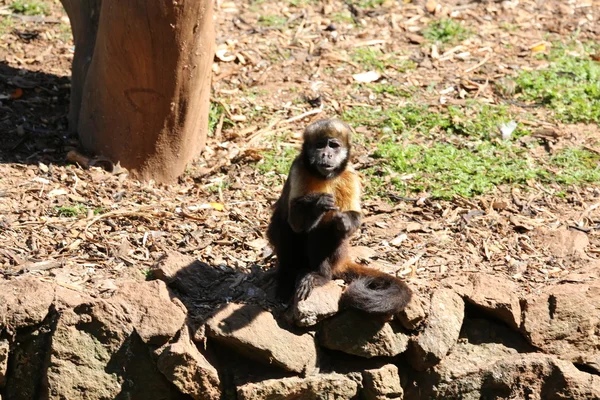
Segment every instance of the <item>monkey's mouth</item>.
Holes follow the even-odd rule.
[[[318,167],[319,168],[326,171],[331,171],[335,169],[335,167],[334,165],[324,164],[319,164]]]

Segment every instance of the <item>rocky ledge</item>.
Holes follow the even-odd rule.
[[[455,399],[519,398],[538,399],[600,399],[600,281],[573,279],[520,297],[511,280],[476,273],[439,282],[428,295],[418,294],[403,313],[390,320],[382,320],[350,310],[337,310],[342,288],[337,281],[318,289],[306,300],[287,312],[270,299],[268,276],[224,271],[177,253],[169,253],[154,267],[153,280],[119,282],[113,290],[92,296],[29,274],[0,282],[0,399],[246,399]],[[600,266],[591,262],[588,269],[597,277]]]

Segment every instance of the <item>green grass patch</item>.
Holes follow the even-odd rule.
[[[459,22],[449,18],[443,18],[445,19],[435,20],[430,23],[429,26],[424,29],[422,33],[425,38],[432,42],[451,43],[462,41],[471,35],[471,31],[466,28]]]
[[[451,106],[441,109],[410,103],[401,107],[378,108],[374,107],[353,107],[346,110],[341,117],[354,126],[366,126],[378,133],[377,137],[355,137],[354,141],[371,150],[371,155],[378,160],[375,166],[362,170],[366,175],[366,195],[376,197],[387,192],[394,191],[406,194],[427,191],[433,198],[448,199],[456,195],[471,197],[491,192],[500,185],[529,185],[534,181],[542,184],[577,185],[600,181],[600,156],[581,148],[567,148],[551,156],[535,157],[529,151],[531,146],[542,146],[534,142],[524,146],[517,138],[528,134],[527,128],[519,124],[509,140],[501,140],[499,126],[517,118],[505,106],[480,103],[474,101],[462,106]]]
[[[392,67],[402,72],[415,69],[417,65],[412,61],[401,58],[398,53],[385,53],[380,49],[369,47],[360,47],[355,49],[349,54],[352,61],[358,64],[365,69],[383,71],[387,68]]]
[[[283,16],[279,15],[261,15],[258,20],[258,24],[265,27],[269,27],[280,26],[286,23],[287,22],[287,18]]]
[[[283,146],[276,142],[273,148],[263,153],[263,160],[258,165],[258,170],[263,173],[274,172],[281,175],[287,175],[294,159],[299,153],[297,149],[289,146]]]
[[[371,8],[375,8],[380,6],[386,1],[384,0],[360,0],[355,4],[359,7],[365,9]]]
[[[389,107],[385,109],[374,107],[355,107],[346,109],[341,117],[354,126],[364,125],[381,129],[385,128],[390,129],[396,134],[407,133],[420,133],[426,137],[430,137],[441,134],[466,136],[475,139],[489,139],[499,136],[499,126],[516,118],[506,106],[494,106],[469,100],[464,107],[454,106],[449,106],[446,110],[442,111],[425,106],[411,103],[404,106]],[[528,132],[522,127],[518,127],[512,135],[519,138]]]
[[[72,206],[61,206],[54,208],[59,217],[65,217],[70,218],[79,216],[87,213],[87,207],[81,204],[77,204]]]
[[[49,12],[49,7],[46,3],[38,1],[34,1],[14,0],[9,6],[12,12],[19,14],[27,15],[31,16],[36,15],[47,15]]]
[[[581,148],[565,148],[550,158],[550,164],[556,174],[554,178],[557,183],[571,185],[569,184],[591,183],[600,181],[600,155]]]
[[[470,143],[470,146],[460,147],[447,143],[435,143],[429,146],[410,144],[405,146],[389,139],[378,145],[374,156],[383,161],[382,166],[395,174],[390,181],[396,191],[409,192],[428,191],[433,198],[449,199],[456,195],[471,197],[493,191],[498,184],[525,184],[527,180],[536,178],[540,172],[526,155],[526,151],[510,145],[500,145],[489,142]],[[376,178],[374,187],[369,188],[368,192],[382,193],[381,180]],[[402,176],[414,175],[406,180]],[[373,169],[370,174],[376,174]]]
[[[524,71],[519,74],[515,81],[520,100],[540,103],[554,111],[554,116],[557,120],[568,123],[582,122],[587,123],[600,123],[600,64],[590,59],[587,54],[573,54],[568,47],[557,45],[546,55],[539,56],[549,60],[549,66],[544,69],[532,71]]]

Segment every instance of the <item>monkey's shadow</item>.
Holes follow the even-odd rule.
[[[196,260],[179,269],[173,274],[165,274],[163,269],[154,269],[152,279],[159,279],[166,282],[172,298],[180,300],[187,309],[187,323],[196,342],[205,342],[200,346],[202,352],[218,370],[224,387],[275,378],[280,378],[295,375],[287,371],[250,359],[217,340],[212,339],[205,331],[206,322],[230,303],[242,304],[242,306],[222,320],[221,324],[227,327],[227,333],[233,333],[249,325],[265,310],[271,311],[281,328],[292,331],[298,331],[297,327],[292,326],[282,317],[287,306],[277,300],[274,275],[274,269],[265,271],[257,266],[251,267],[249,271],[241,271],[229,267],[215,266]]]
[[[197,329],[229,303],[235,303],[245,305],[256,305],[271,312],[278,317],[285,309],[285,305],[278,301],[275,295],[274,269],[266,271],[255,265],[247,271],[242,271],[225,266],[213,266],[198,260],[196,260],[179,269],[173,274],[164,273],[162,269],[155,269],[151,278],[164,280],[170,290],[171,296],[181,301],[186,307],[188,311],[188,323],[192,329]],[[229,329],[233,331],[241,329],[250,324],[256,318],[259,307],[242,307],[225,320]],[[246,318],[235,318],[240,313],[244,314]]]

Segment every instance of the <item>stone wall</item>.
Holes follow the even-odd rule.
[[[480,399],[517,398],[540,399],[600,399],[600,284],[596,281],[563,283],[520,298],[511,281],[479,274],[443,281],[428,295],[418,295],[403,313],[387,321],[350,310],[337,310],[341,287],[337,281],[314,291],[308,299],[287,312],[271,298],[268,274],[258,272],[249,274],[215,268],[178,253],[170,253],[155,266],[154,280],[119,282],[116,289],[91,295],[28,275],[0,282],[0,391],[2,399],[254,399]]]

